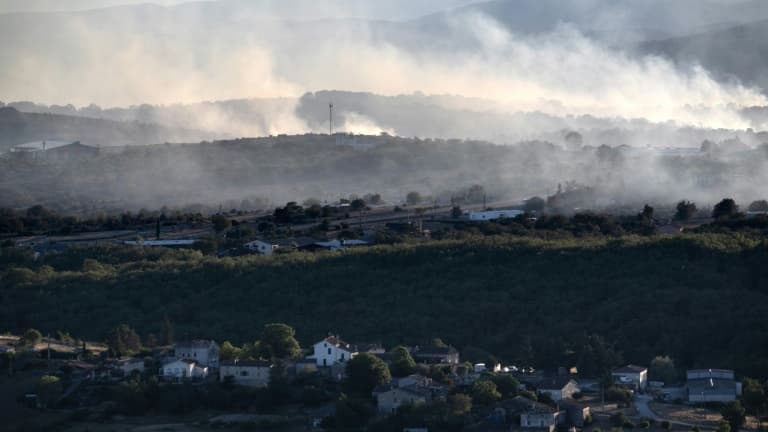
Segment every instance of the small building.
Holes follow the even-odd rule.
[[[537,388],[539,394],[548,394],[552,400],[556,402],[566,399],[571,399],[575,393],[580,392],[576,381],[567,377],[557,377],[553,378],[547,378],[538,383]]]
[[[145,370],[145,363],[144,359],[138,358],[129,358],[125,359],[118,360],[116,365],[118,369],[123,376],[129,376],[133,374],[142,374]]]
[[[219,368],[219,357],[220,349],[217,343],[211,340],[194,340],[187,342],[178,342],[174,344],[174,353],[176,358],[192,360],[196,362],[200,365],[215,370]]]
[[[705,369],[701,370],[687,370],[687,381],[686,386],[688,403],[724,402],[733,401],[737,399],[742,393],[742,383],[735,380],[735,374],[733,370],[717,369]]]
[[[183,359],[169,358],[164,361],[159,371],[159,376],[164,379],[168,380],[179,381],[186,379],[201,379],[207,377],[208,373],[208,368],[199,364],[195,361],[190,359]]]
[[[511,219],[524,214],[524,212],[520,210],[492,210],[494,211],[471,212],[465,213],[466,217],[471,221],[491,221],[500,219],[507,218]]]
[[[518,395],[517,397],[499,402],[494,409],[493,416],[499,422],[504,422],[512,424],[511,430],[539,430],[553,432],[558,425],[564,422],[564,414],[558,410],[545,404],[528,399]]]
[[[219,376],[221,383],[230,380],[235,384],[249,387],[264,388],[268,386],[270,378],[270,374],[272,366],[270,362],[257,360],[253,361],[241,361],[236,360],[221,362],[219,370]]]
[[[373,392],[373,396],[376,401],[377,408],[377,412],[382,415],[388,415],[396,413],[398,408],[405,405],[415,405],[427,403],[433,400],[433,396],[432,391],[428,388],[415,385],[404,387],[395,387],[388,385],[375,388]]]
[[[340,339],[339,336],[332,335],[313,345],[314,353],[307,358],[315,360],[317,367],[329,367],[341,363],[345,363],[358,354],[357,347]]]
[[[455,365],[459,363],[459,352],[453,346],[432,346],[422,347],[416,346],[411,351],[412,356],[416,362],[430,364],[451,364]]]
[[[256,253],[264,255],[271,255],[279,249],[279,245],[273,242],[268,242],[260,240],[256,240],[251,242],[250,242],[243,245],[244,248],[253,253]]]
[[[299,376],[314,373],[318,371],[318,367],[316,361],[310,358],[303,359],[299,359],[292,361],[288,363],[288,370],[295,376]]]
[[[612,379],[614,383],[620,386],[629,388],[635,391],[645,391],[648,383],[648,369],[644,367],[630,364],[621,368],[617,369],[612,372]]]

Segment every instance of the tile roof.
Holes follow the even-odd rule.
[[[628,365],[617,369],[612,372],[616,373],[640,373],[647,370],[647,368],[641,366],[633,365]]]

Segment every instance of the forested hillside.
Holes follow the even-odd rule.
[[[763,239],[734,234],[692,234],[679,237],[638,237],[548,240],[496,237],[379,247],[336,255],[291,254],[271,257],[209,258],[192,251],[82,250],[47,257],[44,262],[6,262],[0,285],[0,331],[20,331],[33,326],[45,332],[68,331],[80,338],[101,339],[119,323],[127,323],[144,336],[159,332],[166,315],[175,325],[177,338],[212,338],[240,343],[254,341],[264,323],[285,322],[294,326],[304,347],[333,330],[351,341],[381,341],[385,343],[422,343],[436,336],[461,348],[476,346],[501,356],[502,360],[546,368],[575,364],[587,373],[614,349],[627,361],[646,365],[655,355],[671,354],[679,366],[732,367],[747,375],[762,376],[768,356],[768,291],[767,246]]]

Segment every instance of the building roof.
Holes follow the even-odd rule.
[[[497,405],[505,409],[518,413],[552,413],[556,412],[556,409],[545,404],[528,399],[522,396],[517,396],[513,398],[501,401]]]
[[[272,362],[261,360],[234,360],[232,361],[224,361],[219,364],[222,366],[253,367],[265,368],[269,368],[272,366]]]
[[[536,385],[539,390],[561,390],[566,387],[569,383],[573,382],[575,384],[574,380],[568,377],[556,377],[552,378],[545,378]]]
[[[698,374],[715,373],[722,374],[735,374],[733,370],[725,369],[694,369],[692,370],[688,370],[687,373],[689,374],[693,373]]]
[[[693,395],[702,394],[702,393],[706,395],[719,394],[732,395],[737,393],[737,385],[736,381],[727,379],[697,379],[695,380],[689,380],[687,384],[688,386],[689,394]]]
[[[353,345],[340,339],[339,335],[330,335],[318,343],[326,342],[338,348],[343,349],[350,352],[357,352],[357,348]]]
[[[454,347],[450,346],[441,347],[435,346],[427,346],[425,347],[415,347],[412,351],[413,354],[419,356],[438,356],[443,355],[458,354],[458,351]]]
[[[647,369],[647,368],[641,366],[633,365],[628,365],[617,369],[612,372],[615,373],[640,373],[648,370]]]
[[[186,341],[178,342],[174,343],[174,349],[205,349],[214,347],[219,348],[215,341],[209,340],[193,340],[191,341]]]
[[[433,392],[429,387],[421,386],[417,384],[412,385],[403,387],[397,387],[390,384],[379,386],[373,390],[373,394],[376,395],[386,393],[393,391],[398,391],[412,395],[418,397],[426,399],[431,399]]]

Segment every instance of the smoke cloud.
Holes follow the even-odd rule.
[[[93,14],[59,14],[49,36],[38,35],[16,47],[2,48],[13,61],[0,64],[0,98],[62,104],[120,106],[146,103],[163,105],[250,97],[267,98],[284,97],[295,98],[310,90],[341,89],[391,95],[419,92],[483,98],[494,103],[489,109],[511,112],[536,111],[559,116],[588,114],[601,117],[644,118],[653,122],[672,122],[699,127],[743,129],[750,125],[737,111],[742,107],[768,104],[761,91],[732,82],[718,82],[702,67],[692,66],[684,69],[656,56],[639,57],[601,45],[570,25],[560,25],[551,33],[532,35],[514,35],[487,15],[461,14],[448,19],[451,39],[436,47],[425,47],[394,36],[400,29],[384,32],[360,21],[325,32],[329,28],[316,22],[272,21],[261,23],[247,20],[224,29],[206,22],[206,16],[192,16],[181,25],[159,12],[144,23],[132,21],[112,29],[109,16],[95,26]],[[309,129],[306,124],[286,110],[269,114],[270,124],[254,126],[228,120],[228,115],[211,106],[200,110],[199,127],[240,134],[298,133]],[[369,118],[354,131],[385,130]],[[417,42],[430,35],[421,34],[411,39]]]

